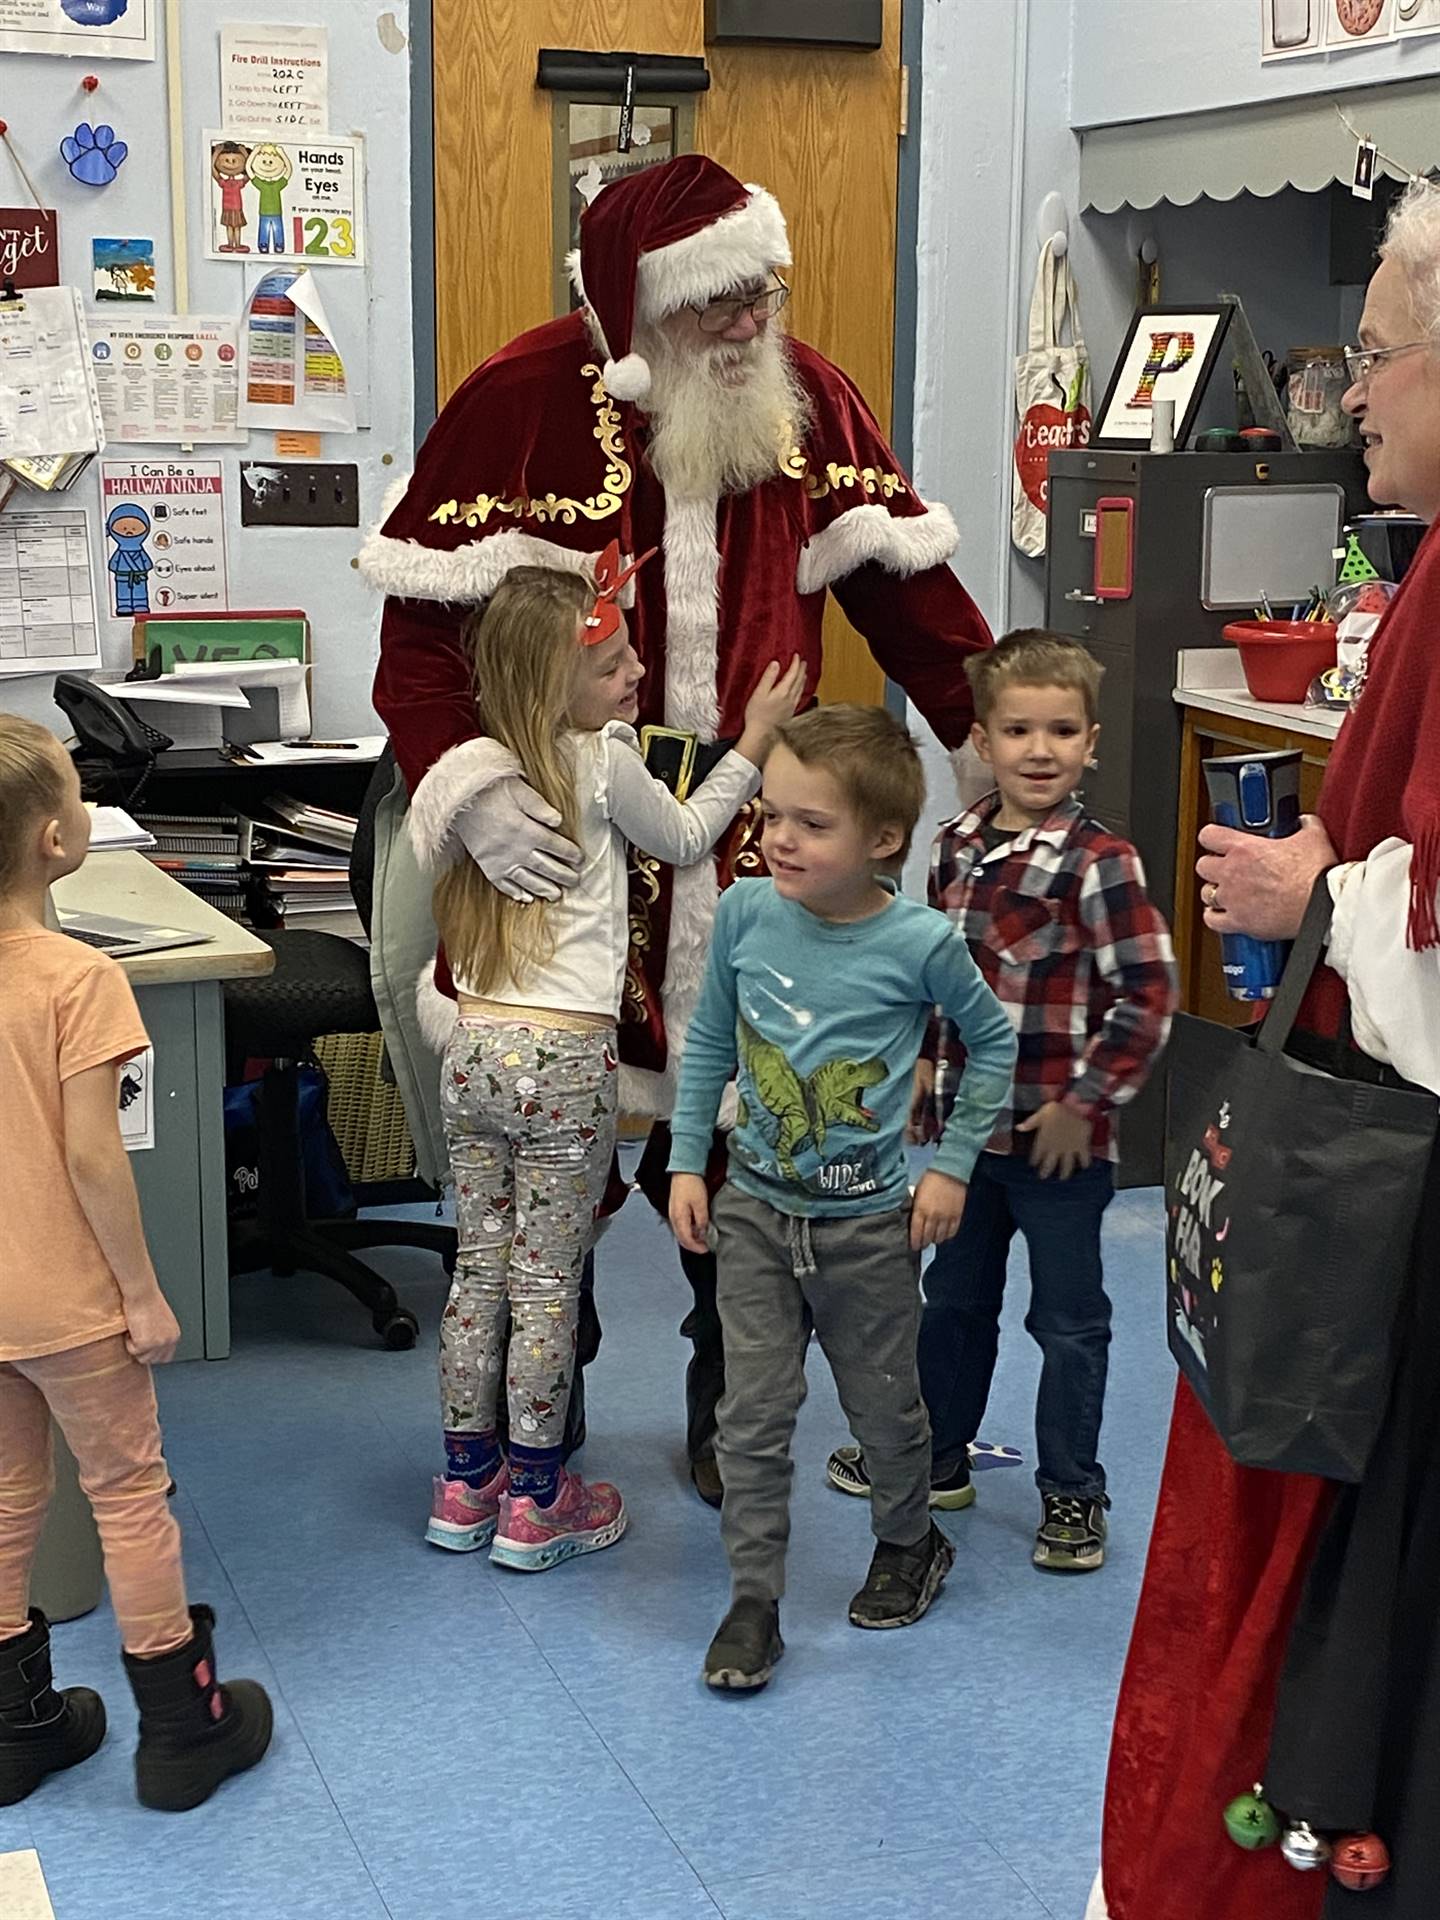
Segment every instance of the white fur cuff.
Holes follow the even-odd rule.
[[[801,552],[795,581],[801,595],[817,592],[872,561],[905,578],[947,561],[958,545],[958,530],[950,510],[937,502],[918,515],[896,516],[883,505],[862,505],[850,509],[809,541]]]
[[[504,779],[521,775],[519,765],[510,751],[494,740],[482,737],[465,741],[447,751],[422,778],[412,798],[407,821],[413,848],[421,870],[432,871],[457,857],[461,850],[454,829],[457,820],[481,795]]]
[[[439,989],[434,976],[434,961],[429,961],[421,970],[416,982],[416,1012],[421,1033],[427,1045],[437,1054],[443,1054],[453,1032],[458,1015],[458,1003]]]
[[[382,531],[411,484],[407,476],[388,489],[378,525],[369,534],[360,548],[357,565],[368,584],[382,593],[408,599],[468,605],[483,605],[512,567],[527,565],[592,574],[600,552],[584,553],[512,527],[483,534],[451,550],[429,546],[416,539],[397,538]],[[628,584],[621,605],[633,604],[633,587]]]

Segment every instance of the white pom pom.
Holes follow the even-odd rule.
[[[631,352],[617,361],[607,359],[603,372],[604,385],[611,397],[619,401],[639,402],[648,396],[651,384],[651,371],[645,358]]]

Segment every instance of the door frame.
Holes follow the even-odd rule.
[[[436,347],[433,44],[433,0],[410,0],[411,153],[410,158],[414,429],[416,451],[436,417],[437,352]],[[918,312],[918,254],[920,202],[923,0],[901,0],[901,60],[909,75],[909,124],[898,150],[894,350],[891,399],[892,445],[907,471],[913,472],[913,440]],[[887,704],[892,704],[899,690],[887,681]]]

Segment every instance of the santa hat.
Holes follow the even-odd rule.
[[[582,216],[580,249],[570,262],[578,290],[600,325],[608,355],[603,371],[605,387],[614,399],[639,402],[648,395],[651,375],[647,361],[630,347],[636,319],[654,322],[686,305],[703,303],[759,279],[792,260],[783,213],[773,196],[759,186],[746,186],[705,155],[684,155],[656,167],[642,168],[604,188]]]

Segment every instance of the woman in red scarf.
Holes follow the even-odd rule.
[[[1184,1381],[1179,1386],[1146,1576],[1117,1710],[1094,1920],[1339,1920],[1352,1899],[1325,1873],[1296,1873],[1275,1849],[1247,1854],[1228,1841],[1221,1820],[1226,1801],[1262,1780],[1271,1801],[1319,1830],[1376,1831],[1390,1844],[1395,1870],[1363,1907],[1370,1920],[1433,1920],[1440,1909],[1440,1162],[1433,1162],[1414,1249],[1414,1280],[1391,1405],[1364,1482],[1353,1488],[1235,1466]],[[1360,421],[1372,499],[1405,507],[1433,523],[1371,644],[1369,681],[1332,754],[1315,817],[1290,839],[1269,842],[1211,826],[1201,832],[1204,918],[1213,930],[1293,937],[1316,879],[1324,872],[1335,903],[1326,970],[1314,982],[1299,1024],[1332,1044],[1349,1013],[1358,1077],[1395,1076],[1440,1093],[1440,345],[1440,187],[1417,181],[1397,205],[1368,294],[1345,407]]]

